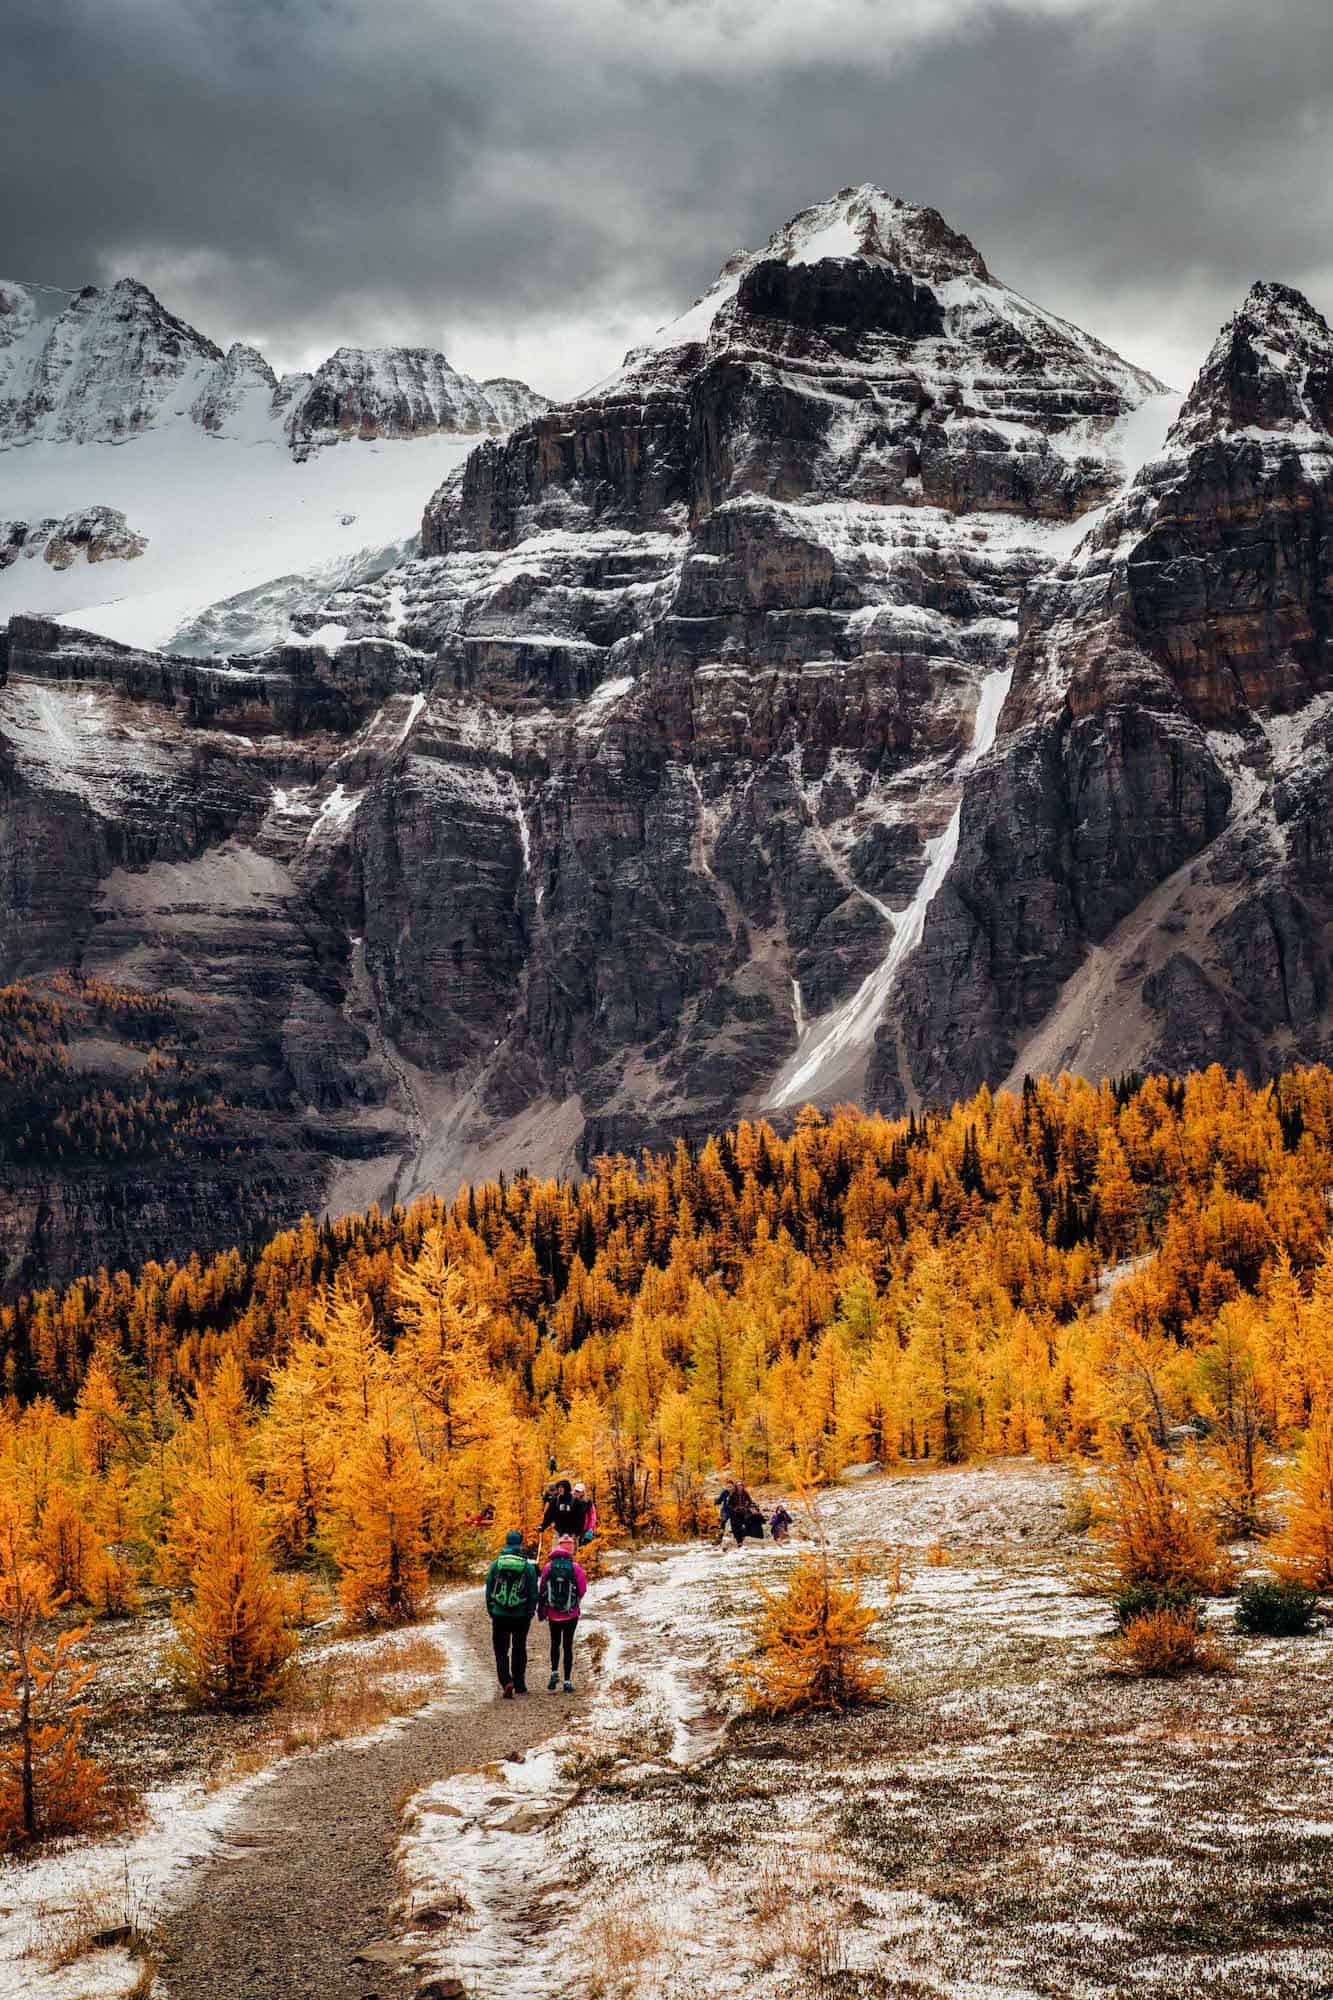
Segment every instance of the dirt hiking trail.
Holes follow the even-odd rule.
[[[508,1702],[498,1698],[486,1619],[479,1590],[449,1616],[451,1646],[460,1669],[444,1704],[367,1743],[335,1746],[295,1758],[238,1810],[216,1855],[199,1870],[189,1897],[163,1917],[160,1949],[161,1987],[170,2000],[407,2000],[416,1976],[395,1936],[391,1907],[402,1890],[395,1859],[404,1798],[440,1778],[520,1755],[587,1708],[587,1694],[547,1696],[545,1629],[533,1625],[529,1683],[541,1692]]]

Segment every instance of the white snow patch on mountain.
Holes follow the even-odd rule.
[[[47,614],[117,640],[149,647],[167,647],[180,628],[220,602],[283,580],[302,607],[311,597],[301,580],[308,571],[329,579],[323,595],[348,581],[358,562],[400,549],[414,536],[428,497],[480,441],[478,434],[440,435],[327,450],[296,463],[281,442],[207,433],[191,423],[155,427],[119,445],[38,442],[0,454],[0,517],[56,518],[76,512],[92,499],[121,511],[149,545],[132,564],[77,565],[57,573],[44,564],[14,564],[0,573],[0,622],[16,612]],[[238,651],[281,635],[283,606],[274,605],[247,631],[243,618],[221,635],[223,645]]]
[[[778,1076],[770,1100],[778,1108],[801,1103],[832,1087],[848,1068],[868,1051],[902,962],[921,940],[927,912],[957,853],[961,814],[961,796],[943,832],[927,845],[927,867],[909,905],[893,918],[895,929],[889,949],[849,998],[806,1029],[798,1048]],[[993,747],[999,715],[1012,678],[1011,665],[987,674],[980,687],[971,743],[955,773],[961,778]]]

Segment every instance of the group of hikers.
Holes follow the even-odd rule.
[[[550,1641],[549,1692],[557,1692],[563,1675],[564,1693],[573,1693],[573,1654],[575,1635],[588,1580],[575,1551],[597,1532],[597,1508],[582,1482],[561,1478],[547,1488],[535,1559],[528,1555],[521,1530],[511,1530],[487,1575],[484,1598],[491,1622],[496,1671],[504,1699],[527,1695],[528,1636],[533,1617],[548,1625]],[[542,1537],[549,1528],[555,1534],[546,1562],[539,1568]]]
[[[765,1531],[765,1517],[763,1511],[744,1485],[731,1471],[724,1472],[724,1484],[717,1498],[720,1528],[719,1540],[724,1542],[729,1527],[738,1547],[748,1539],[762,1539]],[[774,1541],[780,1543],[787,1540],[793,1520],[783,1501],[779,1500],[767,1520],[768,1531]]]
[[[548,1692],[574,1693],[572,1652],[588,1579],[576,1552],[596,1535],[598,1520],[596,1504],[583,1483],[562,1476],[547,1486],[535,1555],[529,1555],[521,1530],[512,1529],[486,1575],[485,1603],[491,1622],[496,1673],[504,1699],[527,1695],[528,1639],[533,1617],[549,1627],[550,1661]],[[781,1500],[767,1518],[742,1481],[727,1470],[717,1501],[722,1542],[730,1529],[737,1547],[768,1532],[776,1543],[788,1540],[793,1518]],[[555,1536],[544,1564],[541,1560],[542,1540],[549,1529]]]

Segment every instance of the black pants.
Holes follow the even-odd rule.
[[[550,1620],[550,1661],[552,1674],[559,1671],[561,1655],[563,1650],[563,1677],[566,1681],[572,1678],[572,1659],[575,1631],[578,1621],[577,1617],[558,1621]]]
[[[502,1688],[511,1684],[521,1691],[526,1689],[527,1645],[530,1618],[512,1618],[492,1617],[492,1635],[497,1675]]]

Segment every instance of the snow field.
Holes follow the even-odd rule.
[[[315,586],[331,591],[389,549],[408,549],[430,496],[481,440],[473,434],[333,445],[298,463],[279,439],[207,434],[192,424],[172,422],[120,443],[38,443],[0,452],[0,517],[39,519],[106,504],[124,513],[130,529],[147,537],[147,550],[133,561],[79,562],[60,572],[43,562],[16,562],[0,573],[0,623],[15,612],[49,615],[121,642],[167,649],[178,630],[224,600],[283,581],[272,602],[259,608],[261,642],[276,636],[285,606],[304,604]],[[245,620],[220,621],[220,645],[245,643]],[[302,582],[314,570],[314,586]]]

